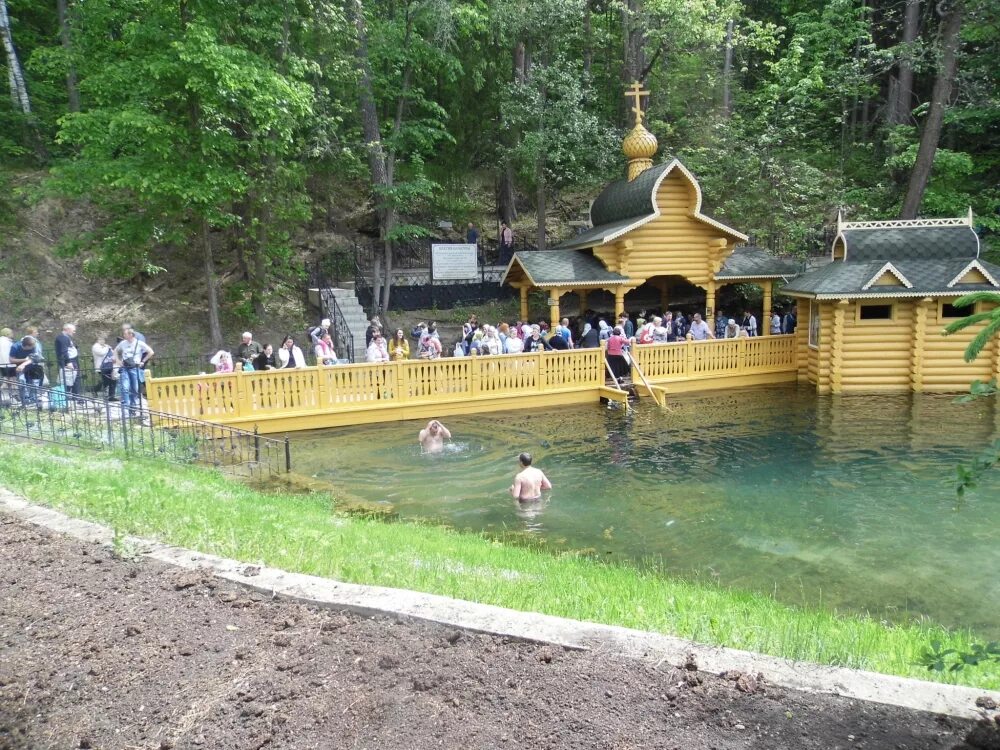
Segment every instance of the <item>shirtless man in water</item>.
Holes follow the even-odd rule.
[[[443,451],[444,447],[444,439],[451,439],[451,434],[447,428],[437,420],[431,420],[424,429],[419,432],[419,440],[423,453],[439,453]]]
[[[552,485],[543,472],[531,466],[532,458],[529,453],[520,453],[519,462],[522,469],[516,476],[510,490],[512,496],[519,501],[532,501],[540,498],[542,490],[552,489]]]

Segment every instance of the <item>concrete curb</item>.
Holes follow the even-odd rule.
[[[429,621],[465,630],[649,661],[681,664],[692,653],[702,671],[719,673],[730,670],[763,674],[769,683],[802,691],[828,694],[964,718],[978,718],[984,714],[974,704],[979,696],[990,696],[1000,704],[1000,693],[785,659],[728,648],[709,646],[665,635],[497,607],[412,591],[345,583],[253,565],[138,538],[128,538],[147,557],[186,569],[206,569],[219,578],[268,594],[318,606],[355,612]],[[106,526],[71,518],[60,512],[33,504],[0,488],[0,512],[83,541],[110,545],[114,532]]]

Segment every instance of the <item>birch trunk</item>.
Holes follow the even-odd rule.
[[[30,99],[27,91],[23,72],[13,42],[6,0],[0,0],[0,34],[6,54],[11,97],[14,106],[26,115],[31,114],[31,108]]]

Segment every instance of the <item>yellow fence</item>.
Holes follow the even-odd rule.
[[[167,413],[225,423],[252,423],[269,432],[418,417],[430,413],[444,415],[478,410],[500,410],[583,402],[607,395],[603,349],[579,349],[574,351],[365,364],[147,379],[147,390],[150,407]],[[652,383],[795,371],[795,347],[792,335],[759,338],[636,346],[633,356]]]
[[[795,337],[790,335],[698,341],[636,346],[631,354],[650,382],[665,382],[705,378],[750,375],[793,371],[796,365]]]
[[[434,404],[492,398],[597,389],[605,385],[602,350],[587,349],[565,352],[405,361],[381,364],[361,364],[150,379],[147,386],[150,407],[173,414],[211,420],[229,420],[321,410],[345,411],[419,404]]]

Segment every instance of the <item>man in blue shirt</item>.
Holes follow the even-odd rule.
[[[44,362],[36,340],[33,336],[25,336],[11,346],[10,355],[10,363],[15,366],[15,371],[19,384],[19,391],[21,399],[23,405],[36,404],[38,397],[37,388],[42,385],[44,378]]]

